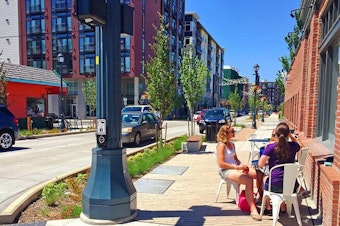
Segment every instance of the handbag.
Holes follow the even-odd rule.
[[[245,190],[242,190],[238,197],[238,205],[239,209],[245,212],[250,212],[250,207],[247,201],[245,193]]]

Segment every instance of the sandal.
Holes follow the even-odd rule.
[[[262,217],[258,214],[252,214],[250,215],[253,220],[258,221],[262,221]]]

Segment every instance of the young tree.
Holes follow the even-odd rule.
[[[93,113],[96,107],[96,82],[95,78],[92,77],[88,79],[82,84],[82,92],[84,96],[86,104],[89,106],[89,112],[90,116],[94,116],[91,114]]]
[[[0,65],[0,104],[7,106],[7,95],[8,95],[6,87],[7,83],[4,69],[3,68],[4,64],[3,61]],[[1,52],[0,55],[2,54]]]
[[[240,110],[242,102],[239,94],[238,91],[237,86],[233,93],[230,94],[230,100],[231,108],[235,111],[234,118],[234,125],[236,125],[236,122],[237,112]]]
[[[208,78],[209,72],[207,68],[201,60],[196,56],[194,59],[194,51],[192,46],[190,45],[187,50],[182,53],[183,57],[180,63],[180,78],[183,89],[184,95],[185,100],[186,100],[190,115],[193,120],[194,108],[196,104],[197,104],[201,97],[204,91],[206,84],[206,79]],[[189,135],[194,135],[194,127],[195,121],[191,120],[191,125],[189,131]]]
[[[177,97],[177,80],[174,74],[173,65],[170,59],[170,47],[169,36],[166,30],[168,26],[164,24],[164,18],[160,15],[160,25],[158,29],[154,24],[154,27],[156,34],[154,38],[154,43],[150,44],[152,50],[154,54],[154,57],[149,56],[149,60],[145,63],[146,74],[145,78],[146,86],[146,92],[149,97],[150,105],[155,109],[159,109],[160,117],[162,123],[167,115],[168,116],[174,108]]]

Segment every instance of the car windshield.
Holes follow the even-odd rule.
[[[219,117],[223,118],[224,117],[223,112],[222,110],[209,110],[211,111],[207,111],[205,114],[205,117],[208,118],[215,117]]]
[[[139,121],[140,115],[130,114],[122,114],[122,123],[133,123],[137,124]]]
[[[122,111],[124,112],[131,111],[138,111],[138,112],[142,111],[142,107],[135,106],[131,107],[133,106],[129,107],[124,107]]]

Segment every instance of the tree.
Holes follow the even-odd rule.
[[[170,55],[169,36],[166,30],[168,26],[164,24],[164,19],[160,14],[160,24],[159,29],[153,24],[156,34],[154,38],[154,43],[150,44],[152,50],[154,54],[153,58],[150,55],[148,60],[145,65],[146,73],[145,77],[146,87],[146,92],[149,98],[150,105],[155,109],[159,110],[161,122],[163,122],[166,116],[168,116],[174,108],[175,104],[177,100],[177,80],[174,73],[173,65],[170,60]]]
[[[89,106],[89,115],[93,117],[93,113],[96,107],[96,82],[95,78],[92,77],[88,79],[82,84],[82,92],[85,99],[86,104]]]
[[[187,103],[188,108],[191,119],[193,119],[194,109],[196,105],[202,96],[204,92],[206,84],[206,79],[208,78],[209,72],[207,68],[201,60],[196,56],[194,59],[194,51],[193,46],[189,45],[187,50],[182,53],[183,57],[181,63],[180,61],[180,66],[179,70],[180,74],[180,79],[184,93],[184,97]],[[194,134],[194,124],[195,124],[194,120],[191,120],[191,124],[189,132],[189,136]]]
[[[0,104],[7,106],[7,95],[8,97],[7,88],[6,90],[7,83],[4,68],[3,70],[4,63],[3,61],[0,65]],[[0,55],[2,55],[2,52],[0,52]]]
[[[296,49],[297,49],[300,42],[300,38],[302,33],[303,25],[302,21],[300,19],[300,12],[295,10],[294,17],[296,19],[296,23],[294,26],[294,30],[293,32],[289,32],[285,38],[284,39],[287,44],[287,47],[289,51],[289,56],[283,56],[279,58],[279,62],[280,61],[282,65],[282,69],[278,71],[276,81],[276,83],[282,95],[286,94],[285,93],[285,81],[283,81],[287,78],[282,77],[282,72],[288,72],[291,70],[291,66],[295,57]]]
[[[231,93],[229,99],[230,97],[231,110],[232,108],[235,112],[233,116],[234,116],[234,125],[236,125],[236,121],[237,113],[241,108],[241,105],[242,103],[240,95],[239,95],[237,87],[236,87],[233,93]]]

